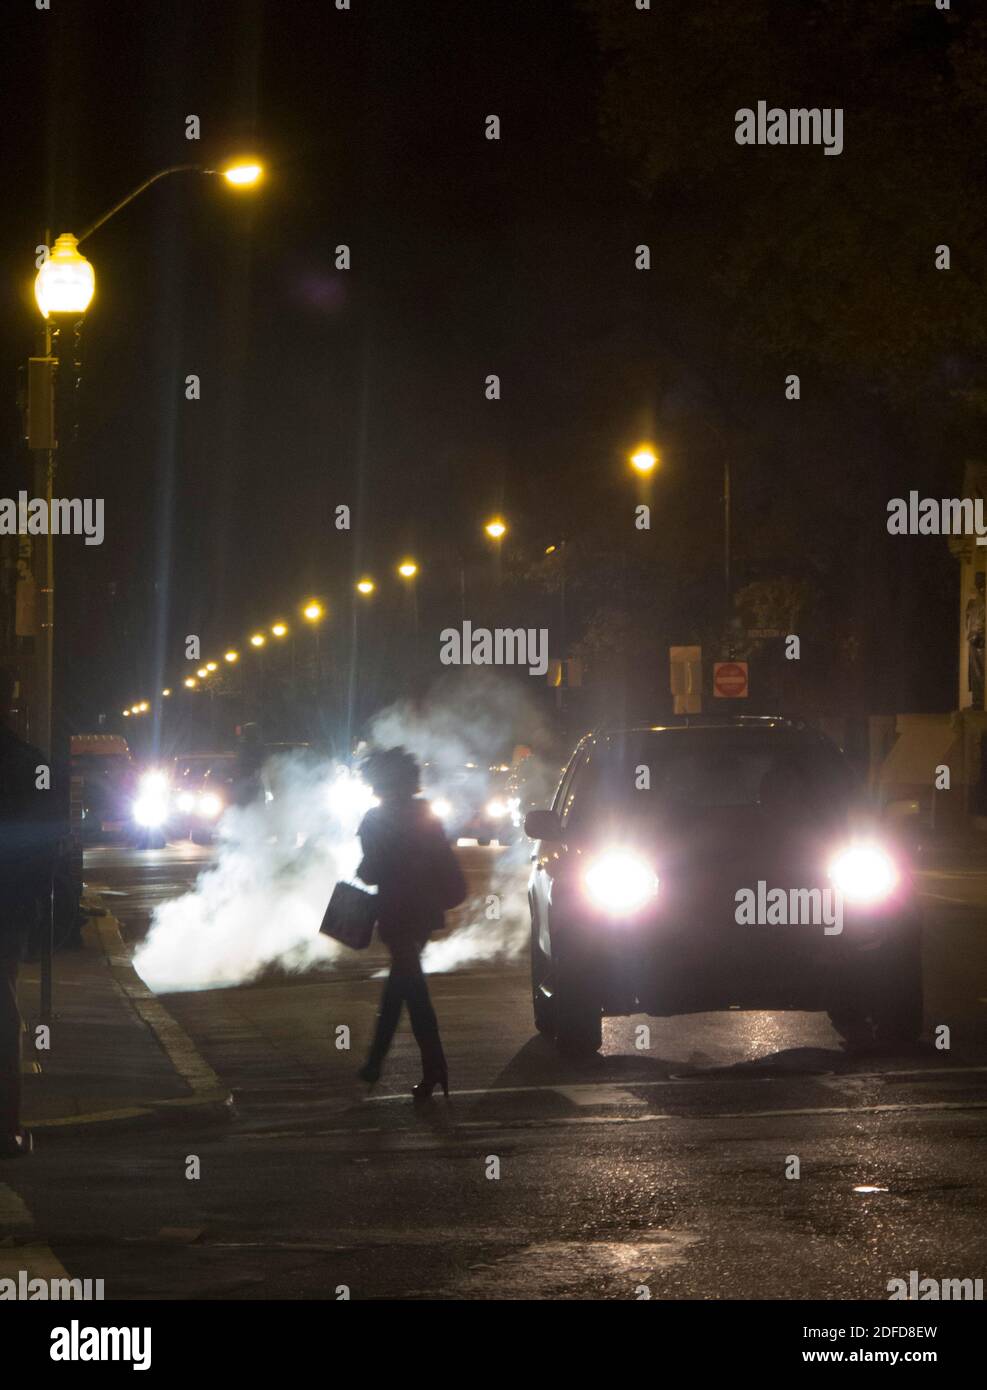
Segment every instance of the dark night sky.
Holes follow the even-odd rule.
[[[86,243],[99,283],[86,328],[82,438],[74,489],[107,499],[107,544],[84,555],[95,658],[86,676],[93,701],[111,707],[153,687],[155,614],[163,615],[165,670],[178,669],[181,633],[202,632],[211,652],[294,606],[307,591],[345,594],[355,567],[381,575],[408,548],[429,567],[422,590],[452,594],[459,538],[480,557],[476,528],[487,511],[501,508],[517,522],[513,542],[536,552],[561,532],[628,506],[621,453],[657,415],[702,405],[710,378],[720,388],[716,323],[703,318],[700,286],[663,284],[659,265],[645,307],[628,323],[623,308],[638,289],[627,249],[641,239],[694,235],[681,209],[647,206],[599,139],[601,56],[581,7],[564,3],[354,1],[349,14],[321,3],[187,3],[183,0],[53,0],[53,12],[4,15],[3,108],[5,187],[0,223],[5,272],[0,290],[0,367],[9,386],[3,428],[5,493],[19,478],[13,374],[31,346],[33,251],[50,217],[53,231],[78,229],[160,165],[253,146],[270,164],[270,177],[256,197],[231,197],[215,181],[179,175],[149,193]],[[777,457],[760,450],[737,502],[742,526],[779,486],[779,456],[835,455],[881,433],[869,416],[848,427],[857,403],[833,401],[776,430]],[[672,526],[715,528],[716,474],[706,444],[670,483]],[[789,483],[840,491],[840,467]],[[330,524],[337,503],[354,507],[354,532],[340,534]],[[485,374],[500,373],[506,399],[495,406],[482,397]],[[351,246],[354,269],[337,273],[331,255],[339,241]],[[483,119],[494,111],[504,123],[500,144],[483,139]],[[203,400],[184,402],[186,373],[202,375]],[[198,147],[183,138],[188,113],[203,123]],[[948,699],[951,672],[925,698]],[[940,618],[950,623],[949,596],[937,595]],[[751,407],[758,428],[771,415]]]

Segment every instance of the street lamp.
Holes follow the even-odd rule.
[[[629,461],[633,469],[643,476],[650,475],[658,464],[658,455],[650,445],[642,444],[630,456]]]
[[[78,249],[78,239],[70,233],[63,233],[57,239],[50,253],[38,271],[34,284],[35,299],[43,318],[47,319],[51,313],[82,316],[88,308],[95,291],[95,273],[92,265]]]
[[[375,591],[376,585],[370,578],[362,578],[355,586],[357,591],[364,596],[369,596]]]
[[[195,677],[186,677],[183,683],[186,689],[193,690],[197,687],[198,682]]]
[[[237,651],[231,649],[225,653],[224,660],[228,663],[232,664],[237,661],[239,655]]]
[[[310,622],[317,623],[323,616],[324,611],[321,604],[315,600],[311,600],[302,610],[303,616]]]
[[[265,645],[266,639],[264,635],[260,633],[255,633],[250,638],[250,643],[256,648],[260,648]]]
[[[231,163],[221,171],[223,176],[230,185],[239,189],[253,187],[258,183],[263,174],[263,167],[257,162],[250,160],[243,160]],[[210,173],[215,171],[205,170]]]
[[[507,532],[507,525],[500,517],[494,518],[485,525],[484,530],[489,537],[497,541],[501,540]]]
[[[418,574],[418,565],[412,560],[405,560],[398,565],[397,572],[401,577],[407,580],[413,579]]]
[[[282,638],[287,635],[288,629],[286,625],[282,622],[277,622],[272,625],[271,630],[272,635],[278,638]]]

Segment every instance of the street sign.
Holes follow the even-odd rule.
[[[674,698],[674,710],[675,714],[700,713],[702,706],[702,651],[699,645],[691,646],[673,646],[669,648],[671,692]]]
[[[714,664],[713,673],[714,696],[724,698],[746,698],[748,694],[748,662],[719,662]]]

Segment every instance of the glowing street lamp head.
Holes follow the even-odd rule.
[[[209,673],[206,667],[202,667],[197,670],[196,675],[201,679],[206,679]]]
[[[95,277],[92,265],[78,249],[77,237],[64,232],[57,239],[48,257],[37,273],[34,288],[36,302],[44,318],[48,318],[51,313],[84,315],[94,295]]]
[[[147,713],[150,707],[148,701],[143,701],[139,703],[138,708],[140,713]]]
[[[225,653],[224,660],[229,664],[235,663],[238,659],[238,652],[231,649]]]
[[[196,688],[198,683],[195,677],[188,677],[183,681],[185,688],[192,690]]]
[[[237,188],[248,188],[256,186],[263,174],[263,166],[254,160],[244,159],[232,162],[222,170],[223,176],[230,185]]]
[[[324,611],[322,606],[317,600],[312,600],[306,604],[302,611],[304,617],[311,622],[317,622],[323,617]]]
[[[368,596],[374,592],[376,587],[373,581],[368,578],[364,578],[357,582],[356,587],[357,591],[363,595]]]
[[[138,704],[131,705],[131,714],[136,715],[140,713],[140,708]]]
[[[264,635],[260,633],[255,633],[250,638],[251,645],[257,648],[263,647],[265,645],[266,639]]]
[[[412,560],[408,559],[399,564],[397,568],[397,572],[402,578],[411,579],[417,575],[418,571],[418,564]]]
[[[486,524],[485,529],[486,534],[493,539],[498,540],[502,539],[508,529],[505,522],[500,518],[495,518]]]
[[[277,622],[272,625],[271,630],[272,634],[278,638],[282,638],[287,635],[288,630],[287,626],[282,622]]]
[[[123,717],[130,717],[131,712],[129,708],[123,710],[122,713]]]
[[[211,673],[216,671],[218,669],[218,665],[215,661],[211,661],[206,663],[206,670]]]
[[[653,472],[658,463],[658,455],[650,445],[640,445],[630,457],[631,466],[640,474],[647,475]]]
[[[162,696],[166,698],[171,696],[171,688],[164,688],[162,691]]]

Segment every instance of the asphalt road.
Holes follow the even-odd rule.
[[[899,1054],[850,1055],[822,1015],[747,1013],[609,1021],[599,1057],[564,1063],[532,1029],[526,958],[431,977],[449,1062],[452,1097],[416,1110],[407,1091],[418,1076],[416,1049],[404,1022],[382,1084],[369,1096],[353,1078],[371,1029],[379,985],[370,962],[345,971],[266,979],[253,986],[169,996],[164,1001],[235,1096],[231,1115],[100,1131],[45,1147],[18,1174],[18,1186],[52,1249],[71,1274],[105,1277],[107,1297],[240,1298],[357,1298],[528,1299],[673,1299],[885,1299],[890,1278],[984,1278],[987,1111],[987,1036],[982,1029],[987,879],[980,868],[923,875],[932,997],[947,1000],[964,982],[968,1028],[948,1053],[923,1045]],[[155,903],[184,890],[211,855],[188,845],[157,852],[91,851],[86,867],[132,939],[141,936]],[[483,891],[499,851],[474,847],[460,850],[472,891]],[[650,1025],[650,1049],[635,1048],[635,1026]],[[350,1029],[351,1050],[336,1047],[340,1024]],[[186,1178],[188,1156],[201,1159],[201,1177]]]

